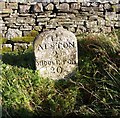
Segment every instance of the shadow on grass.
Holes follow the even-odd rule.
[[[87,116],[79,114],[74,113],[74,112],[69,114],[65,116],[53,116],[49,114],[45,114],[43,115],[42,111],[40,115],[40,112],[38,115],[36,112],[36,114],[24,108],[21,108],[17,110],[13,108],[5,108],[7,109],[3,109],[2,118],[17,118],[15,117],[20,118],[104,118],[102,117],[97,117],[93,115],[89,116]],[[113,117],[108,117],[111,118]]]
[[[35,59],[33,50],[32,52],[21,53],[19,54],[11,53],[13,54],[9,53],[5,53],[2,55],[2,59],[3,63],[8,64],[13,66],[22,67],[30,69],[35,70],[35,62],[34,58]]]
[[[34,115],[34,114],[26,109],[25,108],[17,109],[19,110],[12,108],[3,108],[2,113],[2,118],[13,118],[17,117],[18,118],[28,118],[26,117],[30,118],[35,118],[33,117]]]
[[[38,114],[38,110],[36,113],[35,110],[33,114],[33,112],[28,110],[24,108],[21,108],[17,110],[18,109],[10,108],[3,108],[2,117],[3,118],[17,118],[15,117],[20,118],[71,118],[71,116],[77,117],[79,118],[84,118],[84,117],[80,115],[79,117],[77,116],[79,115],[77,115],[73,113],[70,114],[64,117],[65,116],[52,116],[49,112],[48,114],[43,111],[44,112],[39,112]]]
[[[23,108],[14,109],[13,107],[3,107],[2,114],[2,118],[64,118],[61,116],[52,116],[52,114],[50,110],[48,110],[49,108],[49,102],[47,106],[43,106],[47,109],[42,108],[44,109],[39,108],[35,108],[34,111],[31,111],[26,108],[23,107]],[[47,102],[45,103],[44,101],[45,105]],[[47,107],[48,105],[48,109]]]

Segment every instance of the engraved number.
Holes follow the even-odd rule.
[[[58,66],[59,67],[54,68],[56,67],[51,67],[51,72],[53,73],[57,73],[61,74],[63,69],[62,67]]]
[[[56,70],[58,73],[62,73],[62,67],[58,66]]]
[[[51,67],[51,72],[54,73],[55,73],[55,68],[53,67]]]
[[[58,57],[58,52],[57,51],[53,51],[53,57],[54,55],[57,59]]]

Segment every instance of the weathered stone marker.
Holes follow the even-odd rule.
[[[41,33],[35,40],[34,43],[34,50],[36,62],[36,69],[39,70],[41,76],[46,78],[47,77],[55,80],[62,79],[66,78],[72,75],[76,69],[78,64],[77,44],[77,40],[75,36],[72,32],[65,30],[67,29],[59,28],[55,29],[57,30],[52,30]]]

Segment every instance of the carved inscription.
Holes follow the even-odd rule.
[[[57,30],[45,32],[45,33],[40,34],[40,36],[35,40],[34,45],[34,50],[36,61],[36,69],[40,71],[40,75],[44,77],[47,77],[53,79],[61,79],[65,78],[72,73],[76,68],[78,63],[77,54],[77,40],[73,33],[70,32],[62,28],[58,28]]]
[[[76,61],[74,60],[67,59],[69,60],[59,60],[51,61],[53,60],[46,61],[44,60],[36,61],[37,66],[46,66],[59,65],[66,64],[64,63],[71,64],[76,64]]]
[[[50,71],[51,69],[51,73],[57,73],[61,74],[63,70],[64,69],[60,66],[56,66],[58,67],[51,67]]]
[[[49,46],[49,44],[39,45],[38,47],[38,51],[42,50],[51,49],[49,48],[57,50],[58,49],[70,48],[74,48],[75,47],[75,43],[73,42],[55,42],[54,44],[50,44]]]

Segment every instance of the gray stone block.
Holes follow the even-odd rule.
[[[66,79],[73,75],[76,69],[77,69],[78,61],[78,55],[77,44],[77,40],[74,34],[73,33],[62,28],[57,28],[56,30],[52,30],[41,33],[34,42],[34,48],[36,68],[39,72],[42,77],[51,79],[55,80],[62,79]]]
[[[21,5],[20,4],[18,8],[20,9],[18,9],[19,13],[29,13],[30,11],[30,5],[24,4]]]
[[[49,11],[53,11],[54,9],[54,4],[50,3],[46,6],[45,5],[45,9]]]
[[[36,3],[34,6],[34,12],[43,12],[43,7],[42,3]]]

